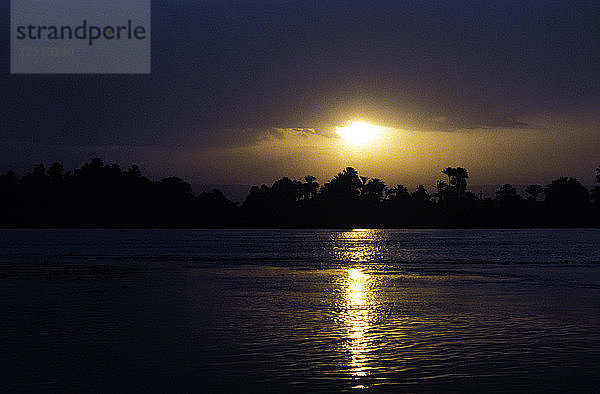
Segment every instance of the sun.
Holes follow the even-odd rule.
[[[374,142],[380,135],[382,128],[378,126],[373,125],[360,121],[354,121],[350,120],[346,125],[337,127],[335,131],[347,144],[354,146],[366,145]]]

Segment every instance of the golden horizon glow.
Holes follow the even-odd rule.
[[[348,144],[352,146],[363,146],[375,142],[380,135],[383,128],[361,121],[355,121],[351,120],[346,123],[348,124],[336,128],[336,133]]]

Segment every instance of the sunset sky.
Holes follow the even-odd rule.
[[[38,162],[61,161],[69,170],[96,156],[127,167],[136,163],[152,178],[177,175],[192,183],[247,184],[271,183],[282,176],[301,178],[311,173],[322,183],[346,166],[356,167],[362,175],[381,177],[388,184],[433,184],[445,166],[467,167],[471,184],[546,183],[559,176],[573,176],[591,186],[600,157],[600,1],[461,1],[439,2],[403,1],[208,1],[154,0],[152,4],[152,73],[148,75],[10,75],[8,60],[3,63],[0,84],[2,95],[0,131],[0,170],[26,171]],[[355,146],[336,132],[351,120],[377,126],[375,139]],[[9,1],[3,0],[2,47],[9,48]]]

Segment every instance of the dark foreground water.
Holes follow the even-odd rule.
[[[1,392],[151,391],[156,392],[328,392],[361,390],[399,392],[583,391],[597,393],[600,383],[600,230],[357,230],[353,231],[293,230],[0,230],[0,344]]]

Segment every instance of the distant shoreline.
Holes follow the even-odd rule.
[[[408,228],[412,229],[445,228],[600,228],[600,186],[588,190],[576,178],[560,177],[546,186],[532,184],[523,189],[529,197],[523,197],[513,185],[505,184],[497,188],[494,199],[469,191],[467,183],[469,176],[468,169],[448,167],[439,172],[446,180],[439,180],[435,186],[418,185],[413,189],[400,184],[389,187],[380,178],[364,176],[352,167],[347,167],[327,182],[320,184],[314,176],[306,175],[302,181],[283,177],[271,185],[251,186],[241,204],[228,199],[222,190],[214,189],[195,194],[192,186],[177,176],[152,181],[143,175],[137,165],[123,171],[118,164],[106,164],[100,158],[94,158],[73,171],[65,171],[59,162],[47,168],[42,164],[35,165],[32,171],[21,177],[10,171],[0,177],[0,228],[304,228]],[[600,168],[596,171],[600,183]]]

